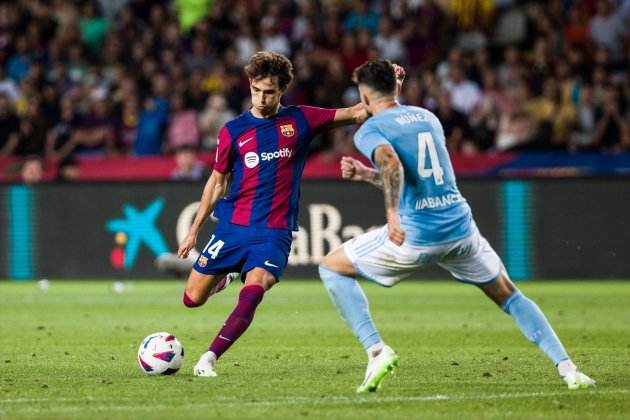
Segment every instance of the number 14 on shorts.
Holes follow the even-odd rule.
[[[210,258],[214,260],[224,245],[224,241],[220,240],[215,241],[214,243],[215,237],[215,235],[213,234],[201,253],[203,254],[207,253],[210,257]]]

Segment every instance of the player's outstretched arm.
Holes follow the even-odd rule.
[[[377,171],[365,165],[360,161],[351,157],[344,156],[341,160],[340,165],[342,176],[343,179],[367,182],[381,189],[383,188],[381,177]]]
[[[404,174],[402,165],[393,147],[389,145],[379,145],[374,152],[374,160],[380,171],[383,187],[385,202],[386,215],[388,227],[389,239],[397,245],[401,246],[405,239],[405,233],[401,227],[400,216],[398,211],[402,188]]]
[[[186,258],[190,250],[195,246],[198,234],[203,224],[210,214],[216,203],[225,193],[227,189],[228,178],[226,175],[213,170],[205,185],[198,210],[192,225],[188,234],[179,247],[177,255],[181,258]]]
[[[359,103],[351,107],[345,108],[340,108],[336,109],[335,116],[332,123],[331,128],[334,128],[348,125],[361,124],[366,121],[369,116],[367,111],[362,103]]]

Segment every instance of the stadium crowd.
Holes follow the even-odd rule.
[[[406,66],[408,76],[401,96],[402,103],[423,106],[435,112],[443,123],[450,151],[466,155],[514,150],[596,150],[619,151],[630,149],[630,0],[561,0],[539,1],[493,0],[401,0],[378,1],[288,0],[126,1],[20,0],[0,3],[0,158],[24,158],[26,171],[48,159],[69,168],[67,178],[72,178],[72,164],[77,155],[150,156],[179,153],[182,167],[172,176],[198,178],[205,172],[193,163],[196,150],[213,150],[220,126],[249,107],[249,87],[241,67],[255,50],[268,49],[288,55],[295,65],[295,80],[285,97],[285,103],[338,107],[357,103],[358,95],[351,82],[351,70],[369,58],[383,57]],[[334,157],[352,151],[352,131],[336,130],[313,146],[313,151]]]

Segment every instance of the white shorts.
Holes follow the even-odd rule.
[[[465,238],[446,244],[434,246],[413,246],[405,244],[399,247],[388,239],[387,226],[362,234],[344,243],[344,251],[360,275],[386,287],[390,287],[408,277],[419,269],[429,264],[434,263],[447,270],[458,281],[480,285],[491,283],[498,277],[503,267],[501,260],[485,238],[480,233],[477,227],[473,225],[473,233]]]

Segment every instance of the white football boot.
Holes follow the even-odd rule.
[[[595,386],[596,382],[592,379],[583,373],[579,371],[574,363],[569,359],[567,359],[560,362],[557,367],[560,375],[567,385],[570,390],[583,389],[593,387]]]
[[[572,390],[590,388],[596,386],[596,381],[591,378],[585,374],[577,370],[570,372],[564,376],[562,378],[568,386],[568,389]]]
[[[384,345],[380,353],[369,359],[367,367],[364,381],[357,389],[357,393],[374,392],[379,389],[383,380],[388,373],[393,373],[395,368],[398,364],[399,357],[390,346]]]
[[[195,376],[208,377],[214,377],[218,376],[214,369],[217,360],[215,355],[212,351],[208,351],[203,354],[193,369],[193,373]]]

